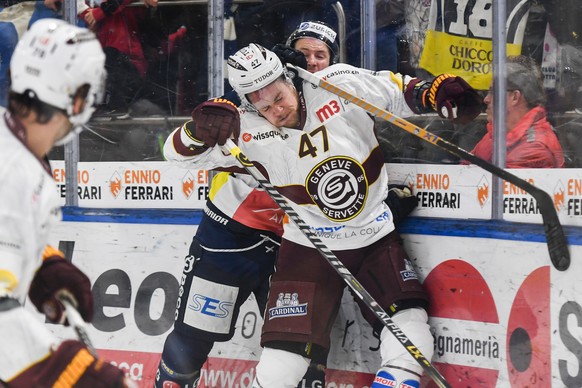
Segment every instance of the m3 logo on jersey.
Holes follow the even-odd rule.
[[[320,122],[322,123],[326,121],[331,117],[336,114],[340,113],[340,106],[338,101],[336,100],[331,100],[331,101],[324,105],[319,109],[315,112]]]
[[[355,160],[351,158],[343,156],[339,156],[326,159],[313,168],[307,176],[306,183],[306,187],[307,191],[315,203],[321,210],[328,219],[335,221],[347,221],[357,216],[363,209],[367,196],[368,190],[367,179],[363,167]]]
[[[229,314],[229,309],[233,306],[233,302],[226,302],[200,294],[194,294],[191,299],[191,302],[188,306],[188,308],[199,313],[218,318],[226,318]]]

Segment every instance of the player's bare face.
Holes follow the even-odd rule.
[[[305,55],[307,62],[307,70],[312,73],[322,70],[329,66],[331,63],[330,51],[327,45],[322,41],[315,38],[307,37],[296,40],[294,48],[300,51]]]
[[[262,116],[266,118],[270,123],[278,127],[299,128],[300,122],[299,102],[298,95],[293,85],[279,78],[278,80],[259,90],[248,95],[249,100]]]
[[[67,121],[67,123],[61,126],[58,130],[56,134],[54,142],[57,143],[61,141],[67,137],[73,129],[73,126],[69,123]]]

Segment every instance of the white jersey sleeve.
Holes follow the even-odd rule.
[[[6,298],[0,312],[0,379],[7,382],[19,373],[49,356],[52,348],[59,341],[47,328],[43,321],[22,306],[26,298],[33,278],[42,261],[42,253],[47,243],[50,227],[61,219],[60,205],[56,186],[47,166],[35,157],[31,152],[8,127],[4,109],[0,108],[0,179],[1,183],[0,188],[0,292],[6,293],[20,302],[21,306],[11,306],[7,304],[10,299]]]
[[[283,212],[263,190],[258,189],[258,184],[253,177],[243,174],[231,174],[223,172],[215,175],[212,182],[208,200],[226,216],[250,228],[271,231],[278,235],[282,235]],[[185,147],[177,131],[182,131],[181,126],[170,134],[164,145],[164,155],[167,160],[177,165],[185,168],[212,169],[219,167],[241,167],[232,155],[226,155],[218,146],[207,150],[198,155],[183,155],[193,153]]]
[[[42,253],[47,243],[51,227],[61,219],[61,213],[57,190],[53,178],[43,165],[17,138],[8,128],[4,119],[4,111],[0,109],[0,149],[4,150],[0,154],[0,200],[0,272],[6,280],[12,275],[17,282],[16,287],[11,291],[14,297],[23,302],[27,296],[29,287],[35,272],[41,263]]]
[[[203,152],[197,155],[186,155],[177,150],[181,147],[175,144],[176,138],[175,134],[183,129],[179,126],[169,135],[164,144],[163,153],[165,159],[175,164],[186,168],[190,168],[194,167],[199,169],[210,170],[222,167],[240,167],[240,166],[234,157],[229,154],[227,154],[219,147],[208,148]]]
[[[365,99],[368,102],[401,117],[408,117],[414,114],[406,103],[403,92],[405,87],[413,78],[409,76],[403,75],[389,71],[372,71],[365,69],[358,68],[345,64],[338,64],[327,68],[315,74],[330,83],[341,88],[357,97]]]

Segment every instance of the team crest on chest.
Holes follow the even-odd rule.
[[[313,168],[308,175],[306,181],[306,186],[308,193],[327,218],[333,221],[347,221],[357,216],[363,208],[367,197],[368,188],[367,179],[363,167],[354,159],[344,156],[338,156],[326,159]]]

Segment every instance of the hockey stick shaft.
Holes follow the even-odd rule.
[[[549,194],[528,182],[505,170],[486,161],[426,130],[385,110],[374,105],[336,86],[301,68],[293,67],[298,73],[301,78],[346,100],[357,105],[373,115],[379,117],[412,134],[460,158],[470,162],[497,176],[529,193],[537,202],[543,222],[551,262],[557,270],[564,271],[570,266],[570,254],[568,248],[568,243],[552,199]]]
[[[88,350],[94,357],[98,357],[97,352],[92,343],[90,339],[86,330],[86,324],[85,322],[69,297],[65,295],[59,295],[59,300],[65,308],[66,313],[68,321],[75,331],[80,341],[86,346]]]
[[[428,376],[434,380],[438,387],[450,388],[451,386],[439,372],[434,367],[430,362],[393,321],[385,311],[362,286],[359,282],[337,257],[321,240],[315,233],[292,208],[287,201],[242,152],[238,146],[229,138],[223,148],[234,156],[244,168],[260,185],[299,228],[308,240],[312,243],[315,248],[328,262],[353,291],[368,307],[384,325],[399,341],[406,349],[409,353],[423,368]]]

